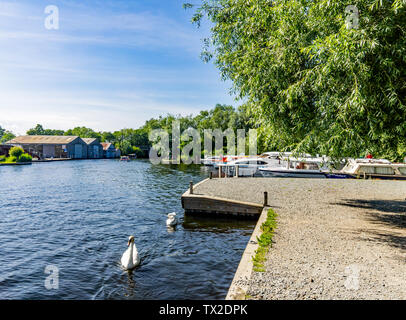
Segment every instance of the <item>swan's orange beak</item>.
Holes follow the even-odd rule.
[[[130,241],[129,240],[127,246],[131,245],[130,244]]]

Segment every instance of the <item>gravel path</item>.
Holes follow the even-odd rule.
[[[278,228],[274,236],[274,243],[267,256],[266,272],[254,272],[249,283],[248,295],[255,299],[406,299],[406,182],[401,181],[312,179],[281,179],[251,178],[233,179],[211,179],[196,188],[194,192],[227,198],[262,203],[264,191],[268,191],[270,204],[278,214]]]

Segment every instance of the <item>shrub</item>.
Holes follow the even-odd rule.
[[[26,153],[25,153],[21,155],[17,162],[24,162],[22,163],[28,162],[32,162],[32,156]]]
[[[6,156],[4,155],[2,156],[0,156],[0,162],[4,162],[6,160]]]
[[[9,152],[10,157],[14,157],[19,160],[20,156],[24,154],[24,150],[22,148],[18,147],[12,147]]]
[[[6,163],[15,163],[17,162],[17,158],[15,156],[11,156],[6,159]]]
[[[132,147],[133,149],[133,153],[135,153],[138,159],[139,158],[143,158],[145,156],[143,151],[138,147],[134,147],[136,146]]]

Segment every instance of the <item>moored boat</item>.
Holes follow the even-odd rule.
[[[347,176],[353,178],[373,179],[396,180],[406,180],[406,163],[393,163],[388,160],[384,159],[349,159],[347,164],[339,173]]]
[[[293,158],[286,161],[286,166],[268,166],[259,168],[260,173],[265,177],[281,177],[304,178],[326,178],[326,175],[322,168],[324,165],[321,158],[308,159],[304,158],[298,159]]]
[[[126,162],[130,161],[130,157],[128,156],[121,156],[120,161],[125,161]]]
[[[279,166],[281,162],[279,159],[272,158],[253,157],[249,158],[245,158],[239,159],[229,162],[222,164],[217,165],[221,166],[223,171],[229,176],[235,176],[238,169],[238,176],[251,176],[255,175],[259,172],[259,168],[264,166],[268,167],[272,167]]]

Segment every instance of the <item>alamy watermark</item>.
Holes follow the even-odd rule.
[[[59,269],[57,266],[53,265],[47,265],[45,268],[44,273],[47,275],[44,282],[44,285],[47,290],[58,290],[59,288]]]
[[[47,30],[59,30],[59,9],[57,6],[53,5],[49,5],[45,7],[44,13],[47,14],[46,19],[45,17],[44,25]]]
[[[358,29],[359,27],[359,12],[358,8],[354,5],[349,5],[345,8],[346,18],[346,25],[347,29]]]
[[[203,130],[203,139],[200,131],[194,128],[189,128],[181,132],[179,121],[174,121],[172,124],[171,138],[168,131],[161,129],[152,130],[149,135],[149,139],[153,144],[149,155],[150,161],[154,164],[158,164],[170,159],[171,163],[178,164],[182,163],[187,164],[200,164],[202,152],[205,156],[212,156],[214,147],[214,155],[218,156],[229,155],[246,155],[247,148],[250,156],[257,156],[257,129],[250,129],[247,138],[245,129],[237,129],[236,131],[230,128],[224,131],[220,129],[207,129]],[[226,141],[226,149],[224,149],[224,141]],[[202,151],[202,142],[203,143],[203,153]]]
[[[347,289],[350,290],[358,290],[359,288],[360,268],[358,265],[354,264],[350,265],[345,268],[345,273],[347,277],[344,284]]]

